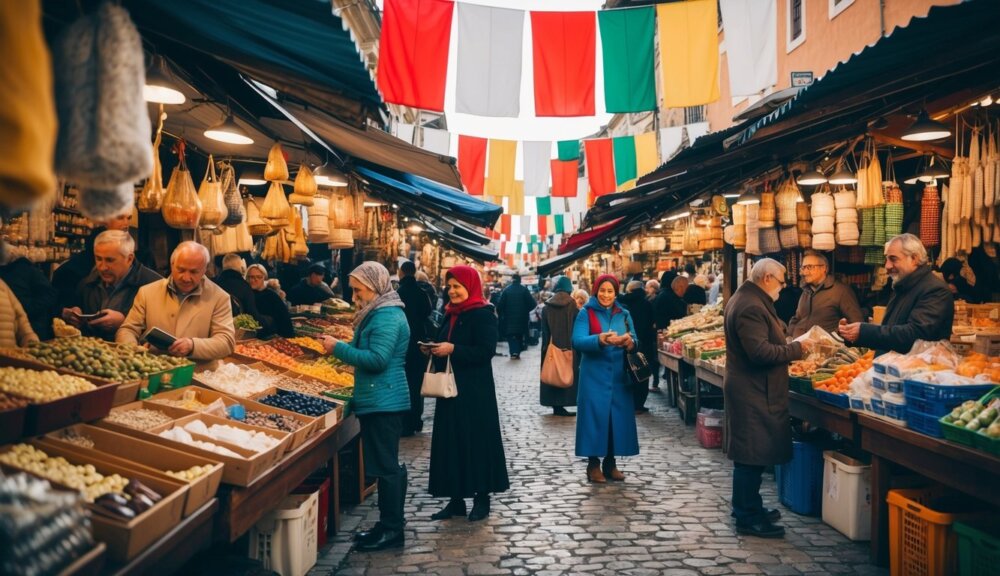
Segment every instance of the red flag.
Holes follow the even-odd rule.
[[[550,168],[552,180],[552,186],[551,197],[558,197],[573,198],[577,196],[578,160],[562,161],[553,158],[550,162]]]
[[[385,0],[382,20],[377,77],[378,88],[386,102],[437,111],[443,111],[448,56],[454,3],[449,0]]]
[[[458,154],[458,169],[465,189],[471,195],[482,196],[484,187],[487,144],[487,139],[463,135],[459,135]]]
[[[547,229],[548,217],[543,215],[537,216],[538,220],[538,234],[541,238],[547,236]]]
[[[585,12],[531,12],[534,72],[535,116],[594,116],[596,30],[595,11]]]
[[[509,240],[511,237],[511,214],[501,214],[501,233]]]
[[[615,179],[613,145],[611,138],[584,140],[587,174],[590,188],[594,196],[598,196],[615,192],[617,184]]]

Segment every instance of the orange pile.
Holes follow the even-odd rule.
[[[820,390],[835,394],[844,394],[848,392],[851,382],[859,375],[872,367],[874,356],[874,351],[869,350],[862,358],[851,364],[843,366],[837,369],[832,378],[820,381],[814,383],[814,389]]]
[[[1000,357],[989,357],[981,353],[973,352],[964,358],[955,370],[956,373],[963,376],[974,377],[980,374],[984,374],[988,375],[991,382],[1000,383]]]

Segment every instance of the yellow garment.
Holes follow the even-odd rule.
[[[0,2],[0,51],[5,57],[0,67],[0,84],[4,87],[0,94],[0,142],[4,142],[4,153],[0,155],[0,205],[11,207],[23,207],[37,199],[53,192],[56,186],[53,157],[57,132],[50,55],[43,36],[40,0],[27,0],[19,2]]]
[[[649,132],[635,136],[636,162],[637,174],[640,178],[653,171],[659,166],[659,160],[657,152],[656,136],[656,132]]]
[[[512,192],[508,198],[508,204],[507,213],[513,215],[524,215],[525,211],[524,180],[514,180]]]
[[[489,139],[486,194],[494,196],[509,196],[513,193],[517,141]]]
[[[664,103],[665,107],[682,107],[702,105],[719,99],[718,17],[716,0],[691,0],[683,2],[657,5],[658,34],[660,43],[660,61]]]

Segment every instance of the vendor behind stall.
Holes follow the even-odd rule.
[[[81,329],[85,333],[113,342],[116,333],[130,311],[139,288],[162,279],[160,275],[138,262],[134,254],[136,244],[128,232],[117,230],[106,230],[96,237],[93,245],[94,269],[78,286],[76,293],[77,299],[74,306],[62,309],[61,316],[68,323]],[[80,316],[100,314],[99,317],[85,318]]]
[[[831,333],[836,330],[841,319],[846,319],[848,323],[860,322],[863,318],[856,296],[850,287],[834,279],[829,273],[828,259],[820,253],[812,250],[807,250],[802,258],[801,271],[804,286],[797,308],[788,325],[788,335],[794,339],[806,332],[814,326],[818,326]]]
[[[945,282],[932,273],[926,250],[918,237],[905,233],[891,239],[885,246],[885,268],[893,283],[893,295],[889,301],[882,325],[841,320],[838,331],[845,340],[859,346],[873,348],[880,352],[891,350],[902,353],[908,353],[916,340],[936,341],[950,338],[954,315],[954,305],[952,293]]]
[[[138,344],[148,329],[156,327],[177,338],[165,351],[172,355],[214,365],[216,361],[232,353],[236,344],[230,296],[205,276],[210,257],[206,247],[192,241],[180,243],[171,256],[171,276],[140,288],[128,315],[116,334],[116,342]]]
[[[78,285],[94,270],[95,262],[93,246],[97,236],[105,230],[113,230],[128,231],[131,214],[130,210],[105,222],[95,223],[95,227],[85,240],[84,250],[74,254],[53,272],[52,284],[58,292],[57,306],[56,310],[76,305],[77,297],[76,292]]]
[[[289,303],[295,305],[310,305],[319,303],[331,298],[335,297],[333,290],[324,282],[326,270],[321,264],[314,264],[310,266],[306,275],[300,282],[287,291],[287,298]]]

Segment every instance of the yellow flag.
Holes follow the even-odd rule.
[[[514,180],[512,192],[508,199],[508,206],[507,213],[513,215],[524,215],[525,211],[524,180]]]
[[[684,2],[657,5],[658,36],[660,43],[660,64],[663,87],[664,106],[670,108],[702,105],[719,99],[719,73],[718,20],[716,0],[689,0]]]
[[[635,139],[637,174],[640,178],[653,171],[659,166],[655,131],[642,134],[636,135]]]
[[[510,196],[513,192],[517,141],[489,139],[486,194],[496,196]]]

